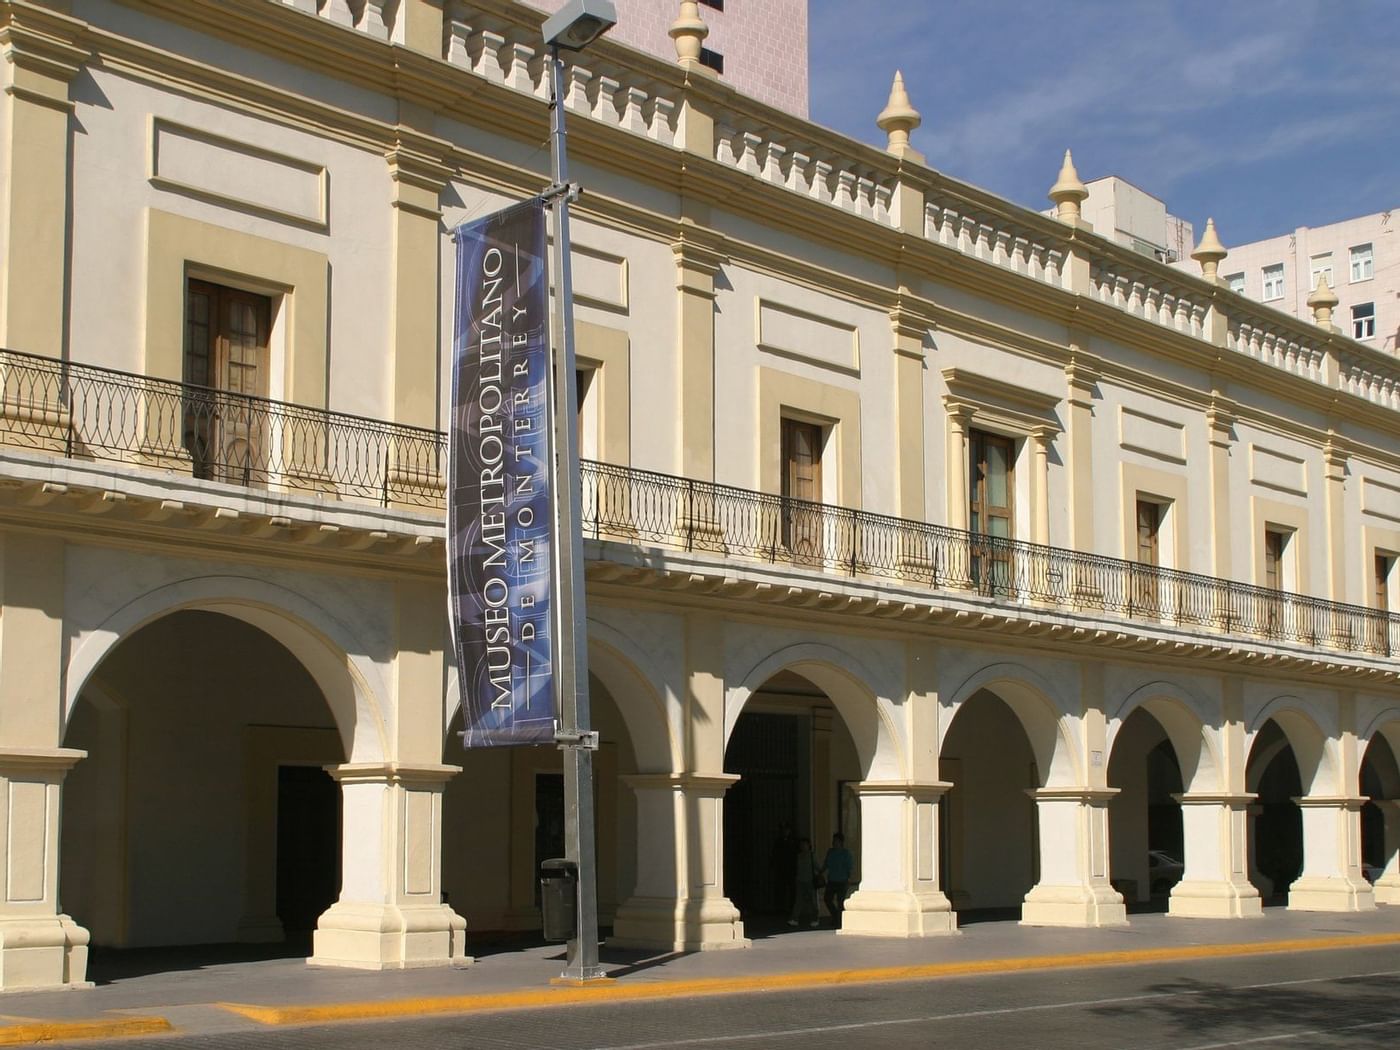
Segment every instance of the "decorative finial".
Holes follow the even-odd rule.
[[[1208,218],[1207,223],[1199,244],[1191,254],[1192,258],[1200,263],[1203,279],[1213,283],[1218,283],[1218,270],[1220,262],[1228,255],[1228,251],[1220,241],[1212,218]]]
[[[708,69],[700,64],[702,43],[709,33],[709,28],[700,16],[697,0],[681,0],[679,15],[671,25],[668,32],[674,42],[678,63],[689,69]]]
[[[876,119],[876,123],[888,136],[887,151],[900,157],[909,156],[922,161],[922,156],[910,145],[910,133],[922,123],[921,114],[913,107],[907,93],[901,71],[896,71],[887,104]]]
[[[1315,323],[1320,327],[1329,330],[1333,330],[1332,314],[1339,301],[1338,297],[1331,289],[1325,273],[1319,275],[1317,286],[1309,296],[1306,301],[1307,306],[1312,309]]]
[[[1057,219],[1070,225],[1079,225],[1081,218],[1081,204],[1089,195],[1088,190],[1079,177],[1072,160],[1071,151],[1067,149],[1056,183],[1048,191],[1048,198],[1057,205]]]

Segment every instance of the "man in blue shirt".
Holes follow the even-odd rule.
[[[840,927],[842,911],[853,869],[853,860],[851,852],[845,848],[843,835],[839,832],[833,835],[832,844],[825,856],[822,867],[826,877],[824,901],[835,926]]]

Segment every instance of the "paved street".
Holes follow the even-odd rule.
[[[664,1047],[765,1048],[803,1050],[1034,1047],[1044,1050],[1131,1047],[1135,1050],[1206,1050],[1230,1047],[1394,1047],[1400,1039],[1400,947],[1389,947],[1071,970],[1030,972],[837,987],[832,989],[523,1010],[475,1015],[280,1029],[254,1027],[195,1035],[83,1043],[87,1047],[137,1048],[354,1047],[426,1046],[473,1050],[659,1050]]]

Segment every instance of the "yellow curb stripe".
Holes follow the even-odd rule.
[[[112,1038],[167,1033],[174,1030],[166,1018],[153,1017],[107,1018],[63,1022],[39,1021],[9,1025],[0,1025],[0,1046],[22,1045],[84,1039]]]
[[[598,1002],[634,1001],[685,996],[720,995],[862,983],[914,980],[1001,972],[1090,967],[1365,947],[1400,945],[1400,934],[1375,934],[1246,943],[1233,943],[951,962],[891,967],[799,972],[727,978],[706,978],[633,984],[608,981],[582,987],[563,986],[485,994],[281,1007],[224,1002],[216,1006],[267,1025],[295,1025],[339,1021],[380,1019],[435,1013],[468,1013]]]

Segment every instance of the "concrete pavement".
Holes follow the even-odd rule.
[[[522,1009],[583,1001],[612,1002],[1075,967],[1114,966],[1365,946],[1393,946],[1400,961],[1400,907],[1359,914],[1292,913],[1276,908],[1253,920],[1176,919],[1161,914],[1134,915],[1128,927],[1093,930],[1030,928],[1009,921],[973,923],[954,936],[917,940],[894,940],[840,935],[829,929],[757,931],[751,949],[710,953],[648,955],[636,952],[604,952],[610,980],[582,988],[552,985],[563,964],[558,946],[519,946],[521,942],[468,945],[482,954],[466,969],[373,973],[308,967],[302,959],[256,959],[249,950],[125,953],[93,963],[97,987],[86,990],[11,993],[0,999],[0,1046],[174,1031],[193,1034],[367,1019]]]

